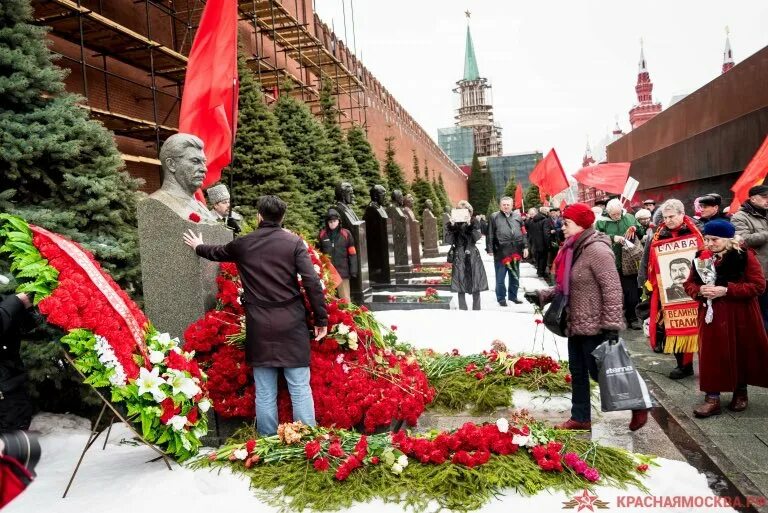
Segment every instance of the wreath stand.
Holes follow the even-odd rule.
[[[165,453],[157,447],[148,441],[134,428],[133,423],[128,420],[99,390],[91,385],[92,390],[96,393],[103,403],[101,410],[91,430],[90,434],[77,463],[72,473],[62,498],[66,498],[86,453],[96,441],[96,440],[106,429],[106,433],[102,449],[104,450],[108,441],[112,426],[117,418],[124,423],[133,431],[143,444],[149,447],[160,456],[147,461],[147,463],[154,462],[162,459],[167,466],[168,470],[172,470],[169,459]],[[64,351],[64,356],[69,363],[85,381],[86,376],[77,368],[72,358],[67,351]],[[111,417],[107,425],[100,429],[100,425],[102,420],[105,416],[107,409],[111,410]]]

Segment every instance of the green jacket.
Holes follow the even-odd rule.
[[[626,213],[616,222],[607,217],[598,220],[595,227],[597,231],[607,234],[611,240],[612,249],[615,257],[617,268],[621,273],[622,265],[622,245],[613,241],[614,236],[618,235],[623,237],[628,229],[634,225],[637,229],[639,235],[643,229],[632,214]]]

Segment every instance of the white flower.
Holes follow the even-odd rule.
[[[403,467],[397,463],[396,463],[392,465],[391,470],[394,474],[398,474],[398,475],[403,471]]]
[[[344,355],[340,353],[340,354],[337,355],[336,359],[336,363],[339,364],[343,363],[344,359]]]
[[[207,399],[202,399],[198,404],[198,408],[199,408],[201,412],[205,413],[206,412],[210,409],[211,405],[210,401]]]
[[[398,457],[396,464],[404,468],[408,466],[408,457],[404,454],[403,454]]]
[[[354,342],[356,343],[358,339],[358,336],[356,332],[355,331],[351,331],[348,335],[347,337],[350,342]]]
[[[347,335],[350,331],[349,327],[345,324],[342,323],[337,325],[337,332],[342,335]]]
[[[345,374],[349,373],[350,369],[350,368],[347,364],[343,364],[342,367],[342,369]]]
[[[99,335],[95,335],[95,349],[98,355],[99,361],[108,369],[112,369],[115,371],[109,375],[109,380],[112,385],[121,387],[126,385],[127,379],[124,369],[117,359],[112,347],[107,340],[107,339]]]
[[[512,443],[519,446],[524,447],[522,446],[527,446],[531,438],[530,436],[514,434],[512,439]]]
[[[165,380],[172,388],[172,394],[175,395],[181,393],[186,397],[190,399],[199,393],[200,393],[200,389],[193,379],[186,377],[183,372],[173,370],[169,370],[167,374],[168,378]]]
[[[507,433],[509,429],[509,423],[507,419],[505,418],[499,418],[496,422],[497,429],[502,433]]]
[[[159,343],[161,346],[165,346],[170,345],[171,339],[169,333],[158,333],[151,338]]]
[[[178,431],[182,431],[187,422],[186,416],[175,415],[168,421],[168,425],[171,425],[174,430]]]
[[[153,351],[155,350],[151,351],[149,355],[149,359],[152,364],[158,364],[162,362],[165,358],[165,354],[161,351]]]
[[[138,386],[138,395],[141,396],[147,392],[151,393],[155,401],[159,403],[166,398],[166,394],[160,388],[161,385],[165,384],[165,380],[159,377],[159,368],[154,366],[151,372],[143,367],[140,370],[140,375],[136,383]]]
[[[233,454],[236,458],[240,460],[244,460],[248,457],[248,453],[247,449],[243,448],[234,451]]]

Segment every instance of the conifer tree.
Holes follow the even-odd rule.
[[[495,196],[490,199],[485,215],[487,219],[490,219],[491,214],[499,210],[499,201]]]
[[[489,172],[481,168],[477,153],[473,157],[471,175],[469,179],[469,201],[472,206],[480,212],[488,205],[491,200],[495,195],[495,188]]]
[[[438,190],[444,207],[447,206],[452,206],[452,204],[446,190],[444,182],[441,173],[438,176]]]
[[[300,191],[311,211],[310,221],[313,225],[318,226],[328,208],[335,204],[334,188],[341,182],[338,167],[331,163],[329,154],[330,146],[323,126],[312,114],[308,106],[289,94],[291,88],[285,86],[273,110],[278,122],[278,131],[289,152],[294,174],[300,183]]]
[[[394,158],[396,153],[394,145],[395,136],[390,136],[385,139],[386,144],[385,159],[383,167],[383,174],[386,179],[386,186],[387,190],[391,191],[395,189],[400,189],[404,195],[411,192],[410,187],[406,181],[402,170],[400,166]]]
[[[280,136],[277,125],[277,118],[264,102],[264,97],[260,86],[245,63],[245,59],[240,55],[238,62],[240,81],[238,128],[234,150],[234,162],[230,169],[233,174],[233,200],[238,206],[249,224],[256,226],[258,208],[257,201],[260,196],[269,194],[278,196],[288,204],[284,227],[306,235],[313,234],[317,228],[316,218],[302,196],[299,182],[294,175],[289,151]]]
[[[103,266],[135,299],[140,299],[141,292],[136,223],[136,192],[140,183],[124,172],[122,160],[111,133],[99,123],[89,119],[88,111],[80,106],[81,97],[65,92],[64,79],[67,73],[55,65],[46,40],[46,30],[34,23],[29,0],[1,0],[0,5],[0,165],[0,210],[24,217],[33,223],[71,238],[92,252]],[[52,411],[82,411],[83,401],[94,397],[69,365],[61,365],[60,331],[45,327],[26,338],[20,345],[38,407]],[[8,262],[0,262],[0,273],[8,274]]]
[[[433,203],[434,203],[433,214],[437,215],[443,212],[445,205],[439,190],[439,186],[433,174],[432,178],[430,183],[434,194],[434,198]]]
[[[425,207],[425,203],[427,199],[432,199],[429,183],[422,177],[416,152],[413,150],[413,163],[414,179],[411,185],[412,193],[414,197],[414,210],[419,220],[421,220],[422,214]]]
[[[428,199],[432,201],[434,208],[440,208],[439,212],[442,211],[441,201],[437,193],[433,184],[435,179],[430,179],[430,176],[427,162],[425,159],[424,168],[424,172],[425,182],[428,188]],[[420,209],[419,208],[420,220],[424,209],[426,205],[422,205]]]
[[[506,184],[502,197],[507,196],[511,198],[515,197],[516,190],[518,186],[515,177],[514,173],[512,173],[509,179]],[[517,204],[515,207],[519,207]]]
[[[524,204],[526,209],[533,208],[537,208],[542,205],[539,188],[535,185],[531,184],[525,193],[524,198]]]
[[[341,180],[351,183],[355,192],[355,202],[359,215],[370,200],[369,189],[360,174],[359,168],[339,123],[338,117],[339,113],[333,94],[333,86],[330,80],[326,79],[322,83],[320,98],[320,103],[323,122],[330,146],[329,153],[331,163],[338,167]]]
[[[382,183],[382,177],[380,171],[380,165],[376,157],[372,147],[368,140],[364,130],[358,126],[353,126],[347,133],[347,139],[353,157],[357,163],[360,175],[366,184],[368,190],[375,185]]]

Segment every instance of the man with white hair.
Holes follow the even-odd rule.
[[[611,240],[616,265],[620,276],[623,294],[625,319],[629,328],[635,330],[643,329],[638,323],[635,309],[639,301],[639,290],[637,286],[637,269],[639,265],[639,258],[636,266],[631,266],[622,261],[624,255],[623,249],[627,242],[634,244],[639,243],[636,234],[641,227],[636,220],[634,216],[624,211],[621,201],[617,199],[613,199],[608,202],[606,209],[607,218],[599,220],[595,226],[596,230],[605,233]]]
[[[528,257],[528,242],[523,232],[523,222],[519,213],[512,210],[513,201],[511,197],[506,196],[501,198],[499,205],[500,210],[491,214],[489,221],[488,232],[486,239],[486,252],[494,257],[494,263],[496,278],[496,297],[500,306],[507,306],[507,298],[514,303],[521,305],[522,301],[518,299],[519,279],[502,261],[505,257],[517,254],[524,259]],[[508,288],[505,282],[506,276],[510,276]]]

